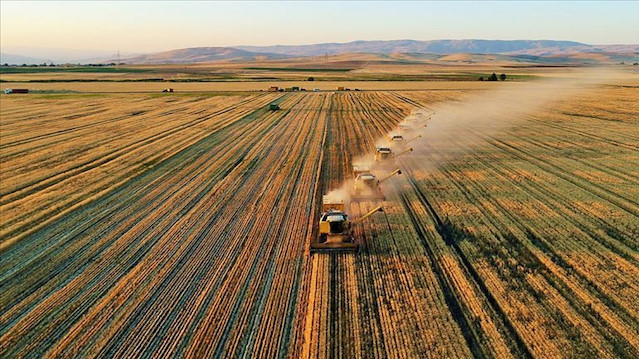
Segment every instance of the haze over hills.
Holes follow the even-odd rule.
[[[112,50],[78,49],[39,47],[11,46],[0,46],[2,63],[17,64],[39,64],[52,62],[57,64],[70,63],[97,63],[112,58],[117,58],[118,49]],[[122,58],[137,55],[137,53],[123,51],[119,53]]]
[[[41,64],[47,60],[27,56],[17,55],[6,53],[0,53],[0,63],[3,64],[5,63],[10,64]]]
[[[374,41],[357,41],[345,43],[331,43],[300,45],[248,46],[224,47],[194,47],[147,54],[123,56],[119,61],[131,64],[194,63],[224,61],[246,61],[280,60],[292,57],[302,57],[347,54],[404,54],[413,59],[428,59],[435,60],[448,59],[445,55],[458,54],[487,54],[500,55],[502,60],[560,63],[565,62],[588,63],[599,63],[627,61],[639,62],[639,45],[592,45],[571,41],[537,40],[474,40],[438,40],[428,41],[406,40]],[[50,57],[40,51],[37,57],[30,54],[2,54],[2,63],[17,64],[39,64],[44,61],[58,63],[105,63],[118,61],[113,55],[100,57],[91,56],[77,57],[78,61],[60,55],[60,50],[53,49]],[[78,50],[73,50],[75,55],[79,56]]]
[[[187,63],[208,62],[224,60],[229,61],[235,60],[240,61],[280,59],[288,57],[287,55],[279,54],[275,54],[263,52],[257,53],[229,47],[198,47],[194,48],[187,48],[136,56],[121,60],[127,63],[143,63],[148,64],[171,63]]]
[[[352,57],[374,55],[367,61],[446,61],[467,62],[486,61],[490,62],[501,61],[558,64],[564,63],[583,64],[617,63],[622,61],[639,62],[639,45],[607,45],[597,46],[567,41],[542,41],[460,40],[423,41],[407,40],[398,40],[396,41],[359,41],[348,43],[341,43],[289,46],[280,45],[261,47],[248,46],[237,48],[213,47],[202,47],[182,49],[127,58],[121,61],[133,64],[187,63],[226,61],[279,60],[296,57],[315,57],[329,55],[333,57],[348,54]],[[462,54],[467,56],[449,56]]]
[[[584,63],[626,61],[634,59],[639,51],[639,45],[590,45],[573,41],[531,40],[441,40],[427,41],[405,40],[393,40],[391,41],[357,41],[346,43],[332,43],[305,45],[245,46],[231,47],[202,47],[182,49],[127,58],[122,61],[135,64],[148,63],[184,63],[222,61],[275,60],[290,57],[299,57],[346,54],[409,54],[412,59],[423,57],[419,54],[428,54],[427,59],[437,60],[451,54],[493,54],[502,55],[502,59],[515,61],[548,62],[555,63],[569,61]]]
[[[442,54],[465,53],[494,54],[532,54],[542,56],[551,56],[560,52],[635,52],[639,51],[639,45],[592,45],[570,41],[538,40],[480,40],[470,39],[468,40],[434,40],[428,41],[406,40],[374,41],[357,41],[346,43],[330,43],[306,45],[243,46],[236,46],[235,48],[253,52],[265,52],[299,56],[315,56],[327,54],[352,53],[425,53]]]

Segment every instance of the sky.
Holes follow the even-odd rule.
[[[614,1],[518,2],[412,1],[408,2],[364,1],[345,2],[241,1],[237,2],[209,1],[182,2],[172,1],[21,1],[1,0],[0,5],[0,46],[3,52],[14,52],[31,48],[75,49],[130,53],[143,53],[202,46],[267,45],[283,44],[287,45],[364,40],[412,39],[417,40],[458,39],[533,39],[570,40],[593,44],[639,44],[639,1]]]

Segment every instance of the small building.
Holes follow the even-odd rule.
[[[292,92],[293,90],[293,88],[291,87],[287,88],[285,88],[285,92]]]
[[[292,89],[292,91],[300,91],[300,87],[298,86],[293,86]]]
[[[269,87],[268,91],[271,92],[277,92],[279,91],[279,87],[277,86],[273,86]]]
[[[275,103],[271,103],[269,106],[269,110],[273,111],[278,110],[280,109],[279,105]]]
[[[168,92],[166,93],[170,92],[170,93],[174,92],[173,88],[165,88],[167,89],[163,89],[162,92]]]
[[[339,86],[338,88],[337,86],[337,91],[344,91],[345,89],[345,87],[343,86]]]

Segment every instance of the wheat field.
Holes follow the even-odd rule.
[[[308,245],[316,235],[322,195],[342,185],[356,159],[371,154],[377,142],[414,111],[465,101],[468,95],[491,89],[487,83],[351,82],[344,85],[368,91],[265,93],[268,83],[188,83],[171,85],[179,91],[223,91],[218,93],[152,94],[123,92],[160,90],[165,85],[148,83],[69,83],[64,89],[122,94],[1,95],[0,192],[0,357],[247,357],[450,358],[483,357],[639,357],[639,120],[639,96],[635,85],[599,85],[526,114],[505,111],[501,116],[513,120],[501,128],[460,126],[453,132],[427,132],[438,126],[424,128],[425,140],[415,142],[415,152],[397,159],[403,174],[383,184],[387,200],[352,203],[348,211],[354,218],[381,204],[386,214],[374,215],[354,229],[362,250],[357,254],[309,254]],[[345,83],[324,82],[310,87],[331,90]],[[38,84],[40,89],[60,88],[60,83]],[[281,111],[267,111],[269,103],[279,103]]]

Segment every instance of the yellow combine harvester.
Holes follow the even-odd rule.
[[[392,143],[400,143],[404,141],[404,137],[402,135],[398,134],[394,134],[389,137],[389,141]]]
[[[395,167],[395,158],[400,156],[406,153],[413,151],[413,148],[409,148],[395,155],[390,147],[377,147],[374,159],[375,168],[382,169],[391,169]]]
[[[388,138],[392,148],[397,149],[405,149],[409,143],[417,139],[422,138],[422,134],[416,136],[409,139],[401,135],[392,135],[394,136]]]
[[[342,252],[356,252],[359,247],[353,237],[353,225],[361,222],[373,214],[379,211],[383,211],[381,206],[377,207],[358,219],[351,221],[348,218],[348,214],[345,213],[345,205],[343,200],[339,201],[332,200],[324,195],[322,210],[323,212],[320,217],[319,226],[319,235],[317,240],[311,243],[310,252],[331,252],[335,251]]]
[[[353,191],[351,194],[351,199],[355,201],[364,200],[385,200],[386,198],[381,189],[380,184],[391,178],[393,176],[397,174],[402,174],[401,170],[397,169],[381,180],[377,180],[376,176],[369,171],[363,172],[356,170],[354,165],[354,170],[353,172],[355,176],[354,180]]]

